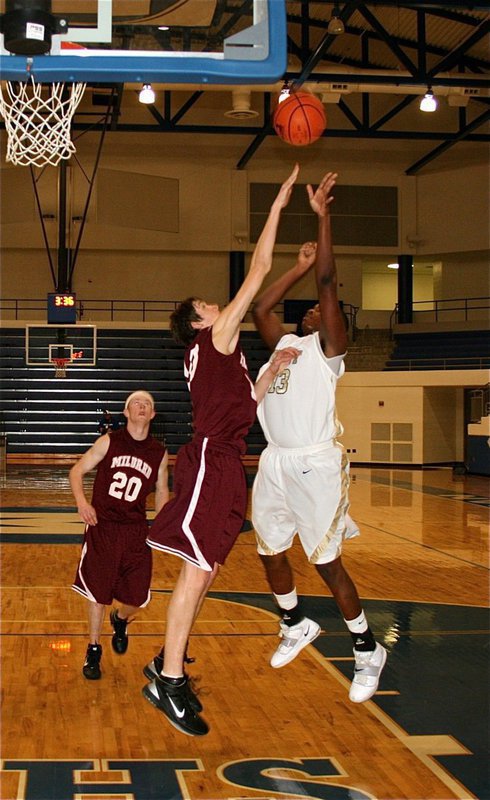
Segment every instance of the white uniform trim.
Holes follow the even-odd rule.
[[[84,560],[87,553],[87,545],[88,544],[84,543],[81,554],[78,569],[78,575],[83,586],[85,590],[84,592],[80,587],[72,584],[72,588],[90,601],[96,603],[97,601],[95,597],[90,590],[84,578],[82,570]],[[89,526],[85,525],[85,532]]]
[[[156,542],[150,536],[146,539],[150,547],[179,556],[189,563],[193,564],[206,571],[212,572],[212,566],[208,563],[198,545],[191,528],[192,519],[198,502],[200,493],[206,470],[206,462],[205,453],[208,441],[208,437],[204,437],[202,444],[199,470],[197,476],[190,502],[182,524],[182,530],[191,545],[194,554],[194,558],[184,551]]]
[[[208,564],[202,553],[192,532],[191,523],[199,497],[206,470],[206,461],[205,454],[208,438],[204,437],[202,445],[200,464],[198,475],[189,507],[183,521],[182,530],[187,537],[192,547],[200,568],[207,571],[212,571],[212,566]]]

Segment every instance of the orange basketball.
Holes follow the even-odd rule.
[[[283,141],[296,146],[303,146],[308,145],[320,138],[326,127],[326,117],[323,105],[319,99],[308,92],[299,91],[291,94],[276,107],[273,117],[273,123],[276,133]]]

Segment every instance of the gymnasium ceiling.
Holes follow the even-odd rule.
[[[394,2],[351,0],[339,3],[286,0],[288,65],[284,80],[312,91],[324,101],[328,122],[324,136],[352,149],[409,142],[413,144],[404,170],[413,175],[446,152],[477,148],[480,160],[486,157],[490,135],[490,2]],[[193,134],[209,137],[233,135],[237,140],[236,168],[243,169],[274,135],[270,118],[283,80],[272,86],[152,85],[156,92],[156,103],[145,106],[138,102],[139,84],[90,85],[72,125],[76,131],[103,130],[134,133]],[[221,51],[224,38],[252,25],[252,0],[113,0],[113,40],[108,49],[179,51]],[[86,24],[92,0],[75,3],[71,0],[53,0],[53,13],[68,9],[70,18]],[[440,105],[434,114],[419,111],[420,98],[430,86]],[[344,24],[345,32],[335,36],[327,30],[334,11]]]

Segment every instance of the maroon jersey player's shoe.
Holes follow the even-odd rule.
[[[83,673],[84,677],[90,680],[95,680],[100,679],[101,675],[100,665],[100,661],[102,653],[102,648],[100,644],[88,644],[85,661],[83,668]]]
[[[144,675],[151,681],[160,676],[163,666],[164,650],[163,646],[160,651],[143,669]],[[203,707],[194,689],[193,680],[190,676],[185,676],[188,678],[186,688],[190,705],[195,712],[198,713],[202,711]],[[187,656],[187,649],[184,658],[184,664],[192,663],[196,660],[191,657]]]
[[[172,679],[166,679],[162,677],[157,677],[143,688],[142,692],[145,698],[154,706],[164,714],[172,725],[183,733],[193,736],[201,736],[208,733],[209,729],[207,724],[191,706],[188,691],[188,679],[185,675],[177,685]]]
[[[112,639],[112,646],[114,651],[118,654],[123,654],[127,651],[128,645],[128,637],[126,629],[127,629],[128,619],[120,619],[116,609],[110,612],[110,620],[114,633]]]

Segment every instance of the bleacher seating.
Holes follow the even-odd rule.
[[[155,395],[157,414],[152,424],[152,434],[165,441],[171,455],[192,436],[190,400],[183,373],[183,347],[176,344],[166,330],[119,330],[99,327],[97,331],[97,366],[78,366],[76,360],[68,366],[66,378],[56,378],[53,366],[27,366],[25,362],[25,334],[23,328],[2,329],[0,352],[0,373],[3,387],[0,402],[0,416],[1,432],[7,435],[7,454],[68,454],[83,453],[95,440],[98,434],[97,425],[104,409],[108,409],[114,417],[120,416],[125,398],[134,390],[143,387]],[[243,332],[241,339],[252,378],[269,354],[256,332]],[[250,431],[247,441],[249,455],[258,455],[264,447],[264,438],[257,421]]]
[[[386,370],[437,370],[462,369],[485,369],[490,367],[490,331],[486,330],[478,331],[440,332],[395,334],[395,347],[385,367]]]

